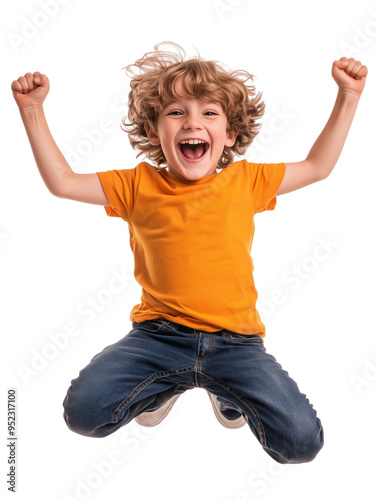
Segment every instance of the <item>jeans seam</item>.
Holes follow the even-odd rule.
[[[198,356],[198,352],[200,349],[200,344],[202,336],[202,332],[200,332],[198,336],[198,340],[196,357],[197,363],[194,365],[198,366],[204,361],[209,358],[213,351],[214,350],[216,337],[214,336],[210,336],[209,338],[209,342],[208,346],[207,351],[203,356]]]
[[[252,404],[251,404],[241,395],[236,391],[226,384],[221,382],[204,371],[200,371],[201,374],[217,384],[231,394],[239,399],[250,411],[256,422],[258,431],[260,438],[260,442],[263,448],[267,448],[267,441],[265,432],[263,424],[261,420],[257,411]]]
[[[156,380],[173,374],[177,374],[189,372],[194,370],[194,367],[190,366],[192,367],[188,367],[160,372],[155,373],[136,386],[127,397],[127,398],[120,403],[113,413],[112,423],[117,423],[119,420],[119,415],[132,401],[138,394]]]

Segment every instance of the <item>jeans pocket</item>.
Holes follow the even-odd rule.
[[[228,337],[233,340],[236,341],[243,343],[250,343],[263,344],[263,340],[261,336],[256,334],[247,335],[245,334],[239,334],[235,332],[228,331]]]
[[[152,333],[156,333],[160,330],[162,329],[165,324],[164,320],[157,319],[153,319],[151,320],[147,320],[139,323],[135,322],[134,321],[135,326],[133,326],[134,329],[148,331],[146,332]]]

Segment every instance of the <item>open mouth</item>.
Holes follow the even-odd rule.
[[[188,160],[193,161],[201,159],[207,152],[209,148],[209,144],[203,140],[189,140],[181,141],[178,146],[183,156]]]

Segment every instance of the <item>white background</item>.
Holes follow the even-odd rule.
[[[352,498],[372,498],[376,494],[375,469],[377,391],[375,187],[376,183],[376,107],[377,3],[370,1],[320,0],[311,4],[297,0],[264,2],[232,0],[165,1],[73,0],[64,2],[20,0],[1,4],[2,55],[1,104],[2,169],[0,186],[1,332],[1,491],[6,493],[7,452],[6,403],[7,388],[18,388],[18,498],[48,500],[125,498],[135,500],[216,500]],[[278,198],[276,210],[255,216],[256,232],[252,251],[260,312],[267,329],[266,346],[309,397],[325,427],[325,446],[313,462],[301,465],[279,466],[267,455],[246,426],[238,430],[225,429],[217,422],[204,389],[189,390],[179,399],[169,416],[156,428],[146,429],[133,422],[105,439],[89,439],[68,431],[62,416],[62,402],[71,381],[99,350],[123,337],[131,329],[130,309],[139,302],[141,289],[133,277],[133,261],[126,222],[106,216],[103,207],[59,199],[50,194],[39,175],[10,87],[12,81],[27,72],[39,71],[49,76],[51,88],[44,107],[52,136],[75,171],[85,173],[133,167],[140,161],[119,124],[126,111],[129,80],[122,69],[164,40],[177,42],[193,57],[196,47],[204,58],[222,61],[231,69],[244,69],[256,76],[255,83],[267,104],[260,135],[246,157],[255,162],[302,161],[325,125],[335,102],[337,87],[330,74],[333,61],[343,56],[357,58],[369,67],[369,75],[345,146],[334,172],[325,180]],[[284,272],[293,277],[293,265],[307,269],[296,290],[283,279]],[[111,295],[108,288],[115,273],[128,275],[121,293]],[[88,310],[90,297],[103,302],[102,310],[82,317],[78,311]],[[314,257],[320,241],[329,241],[331,250],[321,250],[321,262]],[[107,131],[88,140],[89,132],[101,127],[106,119]],[[76,323],[76,336],[61,335],[69,323]],[[272,304],[273,289],[280,289],[284,303]],[[60,339],[61,347],[55,347],[51,338]]]

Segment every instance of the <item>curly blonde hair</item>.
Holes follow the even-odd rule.
[[[125,67],[126,74],[131,77],[128,105],[128,123],[122,118],[121,128],[128,133],[131,146],[140,151],[137,156],[143,154],[158,166],[166,164],[166,158],[160,145],[152,147],[147,136],[146,129],[157,133],[157,121],[165,103],[176,96],[174,89],[177,79],[182,78],[183,87],[187,94],[203,101],[215,102],[221,105],[227,118],[228,126],[227,131],[234,131],[238,133],[235,144],[231,147],[225,146],[217,167],[224,168],[231,164],[235,155],[243,155],[258,133],[261,124],[256,122],[263,116],[265,108],[261,93],[256,94],[255,88],[252,84],[254,76],[244,70],[230,71],[217,61],[207,61],[198,56],[186,60],[186,54],[181,46],[172,42],[163,42],[156,45],[153,52],[149,52],[132,64]],[[172,45],[176,52],[165,51],[159,48],[164,45]]]

